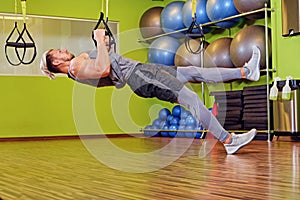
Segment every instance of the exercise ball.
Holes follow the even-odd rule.
[[[185,136],[189,138],[194,138],[196,134],[196,132],[194,131],[196,128],[196,127],[192,125],[188,125],[184,128],[189,132],[185,132]]]
[[[186,123],[186,119],[184,118],[180,118],[179,123],[179,125],[185,125]]]
[[[195,137],[196,139],[200,139],[202,135],[203,131],[202,133],[203,129],[203,126],[202,128],[201,124],[198,124],[197,129],[196,127],[197,133],[196,131]]]
[[[233,2],[233,0],[208,0],[206,6],[207,15],[211,21],[215,21],[219,20],[232,16],[239,14]],[[222,22],[216,23],[216,25],[222,28],[230,28],[236,26],[240,21],[241,23],[241,18],[236,18],[234,19],[229,20]]]
[[[260,9],[265,7],[265,3],[269,4],[269,0],[234,0],[234,4],[239,13],[243,13],[252,11]],[[247,15],[244,17],[251,19],[259,19],[264,17],[264,12],[259,12],[254,14],[248,15]]]
[[[181,44],[179,40],[173,37],[169,36],[162,36],[162,37],[155,39],[150,45],[148,53],[148,62],[153,63],[165,65],[169,66],[174,65],[174,61],[175,55],[177,50]]]
[[[196,9],[195,18],[197,23],[201,25],[206,23],[211,21],[210,20],[207,15],[206,8],[206,6],[207,0],[196,0]],[[192,0],[188,0],[184,5],[182,10],[183,22],[185,26],[185,27],[189,28],[193,20],[192,17]],[[211,30],[212,29],[206,26],[204,27],[203,28],[203,32],[206,33],[210,32]],[[194,29],[195,32],[193,33],[198,33],[200,32],[196,29]]]
[[[236,34],[232,40],[230,47],[230,51],[231,59],[234,65],[237,67],[243,66],[246,62],[248,62],[252,55],[252,51],[254,46],[257,46],[261,51],[261,59],[260,64],[263,69],[266,65],[265,33],[265,27],[261,25],[251,25],[242,29]],[[268,50],[269,54],[268,57],[272,56],[271,55],[271,41],[269,36],[268,38]]]
[[[189,115],[186,119],[186,126],[196,126],[197,124],[197,120],[191,115]]]
[[[160,110],[159,113],[159,119],[161,120],[165,120],[163,121],[167,120],[167,118],[171,113],[169,109],[165,108],[164,108]]]
[[[185,123],[185,121],[186,117],[190,115],[191,114],[188,110],[182,109],[181,112],[180,119],[183,120],[184,120],[184,125]]]
[[[169,115],[167,118],[167,123],[170,124],[170,123],[174,117],[172,116],[174,115]]]
[[[176,66],[201,66],[201,58],[200,51],[196,53],[193,53],[187,50],[186,45],[189,45],[189,48],[193,51],[197,51],[199,47],[202,48],[205,49],[208,45],[208,44],[205,40],[202,47],[200,46],[200,42],[201,41],[192,39],[187,43],[183,43],[177,50],[174,61]]]
[[[163,127],[161,132],[160,133],[162,137],[167,137],[170,135],[168,134],[169,126],[167,125]]]
[[[170,125],[169,128],[169,132],[168,133],[170,137],[175,137],[177,133],[178,127],[178,125]]]
[[[179,132],[178,130],[177,133],[176,137],[180,137],[181,138],[185,137],[185,132],[182,131],[185,130],[185,125],[179,125],[178,128]]]
[[[153,131],[159,129],[155,126],[149,125],[145,127],[144,135],[150,137],[155,137],[160,136],[160,135],[159,131]]]
[[[230,46],[232,39],[233,38],[227,37],[223,37],[218,39],[217,39],[210,43],[206,49],[205,51],[204,58],[204,67],[217,67],[230,68],[234,67],[234,66],[231,60],[230,53]]]
[[[173,1],[165,6],[161,13],[161,22],[162,30],[166,33],[167,33],[183,29],[185,28],[183,21],[182,14],[182,10],[185,2],[181,1]],[[175,33],[177,34],[172,34],[172,36],[179,38],[184,36],[184,34],[180,33]]]
[[[178,117],[173,117],[171,121],[168,123],[171,125],[179,125],[180,118]]]
[[[148,131],[152,129],[152,126],[151,125],[147,125],[144,129],[144,135],[147,136],[152,136],[152,135],[151,131]]]
[[[181,112],[184,108],[179,105],[177,105],[173,107],[172,111],[172,115],[173,117],[177,117],[180,118],[181,114]]]
[[[158,118],[156,119],[152,122],[152,127],[155,127],[155,129],[159,129],[162,128],[162,121]]]
[[[163,7],[154,7],[145,11],[141,17],[139,23],[140,31],[142,35],[143,38],[146,38],[158,35],[164,33],[161,27],[160,18]]]
[[[198,139],[200,139],[202,135],[202,132],[196,132],[195,134],[195,138]]]

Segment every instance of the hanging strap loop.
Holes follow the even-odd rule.
[[[15,42],[11,42],[9,41],[13,35],[17,34],[19,39],[19,35],[21,34],[18,28],[17,23],[17,22],[14,23],[14,27],[13,29],[9,35],[6,41],[5,48],[5,55],[7,59],[7,60],[11,65],[16,66],[20,65],[21,64],[21,60],[19,59],[18,58],[18,62],[15,63],[11,61],[8,55],[8,52],[7,51],[8,47],[14,47],[18,45],[19,44]],[[24,52],[27,50],[25,48],[23,51],[23,58],[25,54]],[[21,39],[24,44],[25,42],[23,38],[22,37]],[[16,49],[15,50],[16,52]]]
[[[191,53],[195,54],[199,54],[201,51],[202,46],[201,44],[204,40],[204,35],[203,30],[200,24],[197,23],[196,18],[197,0],[192,0],[192,14],[191,12],[192,18],[192,22],[189,27],[185,35],[185,46],[187,50]],[[192,50],[191,46],[190,45],[190,40],[195,39],[199,37],[201,42],[199,46],[196,50]]]
[[[195,54],[199,54],[201,51],[201,44],[205,39],[204,40],[204,35],[202,27],[196,22],[196,14],[194,19],[193,17],[193,20],[187,31],[187,33],[185,35],[185,46],[187,50],[191,53]],[[193,50],[190,46],[190,40],[194,39],[198,39],[196,38],[200,38],[201,43],[200,43],[199,47],[195,50]]]
[[[14,66],[17,66],[21,64],[31,64],[34,60],[36,56],[37,52],[34,40],[27,29],[26,24],[26,0],[21,0],[23,17],[23,28],[21,32],[19,30],[17,26],[17,22],[15,22],[13,30],[11,32],[6,40],[5,51],[6,57],[9,63]],[[9,57],[8,52],[8,47],[10,47],[14,48],[18,61],[17,63],[13,63]],[[27,61],[25,61],[26,50],[29,48],[33,48],[33,54],[31,58]],[[13,35],[17,34],[18,38],[14,41],[10,41],[13,36]],[[29,40],[30,41],[25,41],[26,36]],[[22,52],[21,54],[20,56],[20,52]],[[22,49],[22,51],[19,50]]]
[[[101,24],[103,24],[105,31],[105,35],[109,37],[108,50],[109,52],[111,49],[112,45],[114,45],[114,51],[116,51],[116,42],[114,37],[107,23],[108,22],[108,18],[107,17],[105,21],[104,18],[104,13],[102,12],[100,12],[100,17],[94,29],[95,30],[99,28]],[[94,33],[92,33],[92,38],[95,44],[95,46],[97,46],[97,42],[94,38]]]

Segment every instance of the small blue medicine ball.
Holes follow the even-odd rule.
[[[160,110],[159,113],[159,118],[162,120],[167,120],[167,118],[171,113],[169,109],[165,108],[164,108]]]
[[[179,105],[177,105],[173,107],[172,111],[172,115],[175,117],[176,117],[180,118],[182,109],[184,109]]]

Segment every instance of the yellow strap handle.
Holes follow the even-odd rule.
[[[17,15],[18,10],[17,1],[18,0],[15,0],[15,14]]]
[[[105,0],[105,15],[107,19],[108,17],[108,8],[109,0]],[[101,0],[101,12],[104,13],[104,10],[103,12],[104,8],[104,0]]]
[[[101,0],[101,12],[103,12],[104,6],[104,0]]]
[[[26,0],[21,0],[22,11],[23,17],[23,22],[26,23]]]
[[[197,0],[192,0],[192,17],[194,20],[196,11]]]
[[[108,12],[109,0],[106,0],[106,10],[105,13],[107,19],[108,17]]]

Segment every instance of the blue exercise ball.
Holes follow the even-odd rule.
[[[149,125],[145,127],[144,135],[145,135],[149,137],[155,137],[160,136],[160,135],[159,131],[153,131],[158,129],[158,127],[151,125]]]
[[[149,131],[153,128],[152,127],[151,125],[147,125],[144,129],[144,135],[147,136],[151,136],[151,131]]]
[[[182,138],[185,137],[185,132],[181,132],[184,130],[185,130],[185,125],[179,125],[178,128],[177,135],[175,136],[180,137]]]
[[[200,24],[204,24],[208,22],[210,22],[210,20],[207,15],[206,8],[207,0],[197,0],[196,3],[196,9],[195,18],[197,23]],[[182,10],[183,22],[186,27],[190,27],[190,26],[192,22],[192,0],[188,0],[184,5]],[[203,27],[203,32],[206,33],[210,32],[211,30],[211,28],[207,27]],[[198,33],[200,32],[196,29],[194,29],[194,33]]]
[[[183,22],[182,14],[182,10],[185,2],[181,1],[173,1],[165,6],[161,13],[161,22],[162,30],[166,33],[167,33],[183,29],[185,28],[185,26]],[[184,35],[180,33],[179,34],[175,34],[172,36],[179,37],[183,37]]]
[[[185,118],[181,118],[179,121],[179,125],[184,125],[184,127],[186,123],[186,119]]]
[[[161,127],[161,123],[162,121],[158,118],[159,119],[155,119],[152,123],[152,126],[157,128],[158,129],[162,128]]]
[[[193,130],[195,130],[195,126],[191,125],[188,125],[185,127],[186,131],[189,131],[187,132],[185,132],[186,137],[190,138],[194,138],[196,135],[196,131]]]
[[[165,130],[169,130],[169,126],[165,125],[162,129],[161,133],[160,133],[162,137],[168,137],[169,135],[168,131]]]
[[[202,135],[202,133],[200,132],[196,132],[195,134],[195,138],[198,139],[200,139]]]
[[[197,120],[191,115],[189,115],[186,119],[186,126],[196,126],[197,124]]]
[[[170,125],[169,128],[169,136],[171,137],[175,137],[177,133],[178,127],[178,125]]]
[[[162,36],[162,37],[155,39],[151,44],[149,48],[148,55],[148,62],[153,63],[170,66],[173,66],[174,64],[174,60],[176,53],[177,50],[181,44],[181,42],[177,39],[173,37],[169,36]]]
[[[160,110],[159,113],[159,119],[163,120],[167,120],[167,118],[171,113],[169,109],[165,108],[164,108]]]
[[[203,133],[203,128],[201,124],[198,124],[197,128],[196,129],[197,131],[195,137],[197,139],[201,138],[201,137]]]
[[[207,14],[209,18],[211,21],[215,21],[219,20],[232,16],[239,14],[239,13],[235,7],[233,0],[208,0],[207,3],[206,8]],[[237,18],[229,20],[222,22],[216,23],[216,25],[222,28],[230,28],[235,26],[240,22],[242,18]]]
[[[173,107],[172,112],[173,117],[176,117],[180,118],[182,109],[184,109],[179,105],[177,105]]]
[[[181,120],[185,120],[191,113],[187,110],[183,109],[181,111],[181,115],[180,116]]]
[[[170,120],[171,122],[174,117],[173,115],[169,115],[167,118],[167,123],[170,124]]]
[[[165,125],[169,125],[167,121],[166,120],[162,120],[159,127],[161,130]]]
[[[179,125],[179,121],[181,120],[177,117],[173,117],[171,121],[170,120],[169,124],[174,125]]]

